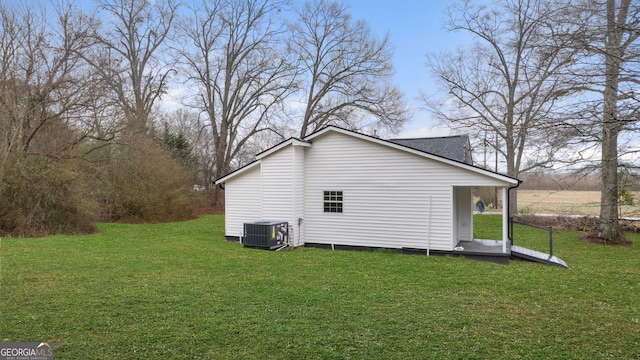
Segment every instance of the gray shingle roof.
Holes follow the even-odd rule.
[[[417,150],[450,159],[456,161],[466,163],[472,165],[471,151],[469,143],[469,139],[468,135],[458,135],[456,136],[426,138],[398,139],[389,139],[388,141]]]

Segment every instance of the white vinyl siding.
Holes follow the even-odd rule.
[[[454,233],[458,235],[454,237],[454,245],[459,241],[471,241],[473,237],[473,223],[472,196],[470,187],[453,187],[455,202],[454,216],[456,221],[452,225],[456,231]]]
[[[290,240],[294,246],[300,246],[304,245],[304,190],[305,182],[304,173],[306,151],[307,147],[299,146],[293,146],[293,191],[294,203],[291,221],[293,231],[290,234]]]
[[[226,219],[225,232],[227,236],[242,236],[243,223],[261,221],[279,221],[288,222],[290,226],[290,239],[295,247],[304,245],[304,221],[300,220],[300,227],[298,219],[303,219],[305,150],[305,146],[286,146],[260,159],[258,166],[226,181],[225,185],[226,209]]]
[[[293,196],[293,147],[289,146],[272,154],[265,158],[261,159],[262,167],[262,188],[263,192],[262,207],[262,220],[267,221],[283,221],[292,222]]]
[[[431,235],[429,247],[436,250],[452,250],[454,243],[452,231],[453,196],[452,185],[461,186],[504,186],[505,183],[470,171],[368,141],[336,132],[313,139],[313,147],[307,152],[305,177],[306,181],[305,204],[306,242],[317,243],[396,248],[408,247],[415,248],[427,248],[427,230]],[[340,214],[323,213],[323,190],[340,189],[344,194],[344,212]],[[430,201],[431,209],[427,208]]]
[[[223,179],[226,189],[226,236],[242,236],[243,223],[259,221],[287,221],[290,225],[290,239],[294,246],[315,243],[372,247],[432,249],[450,251],[461,240],[470,240],[473,234],[471,192],[471,186],[490,186],[507,187],[516,180],[465,165],[440,159],[432,159],[427,155],[384,143],[379,140],[336,130],[309,137],[312,142],[291,140],[262,153],[256,164]],[[342,192],[342,213],[324,211],[324,191]]]
[[[262,219],[270,221],[285,221],[289,223],[289,239],[294,246],[304,246],[303,219],[303,207],[304,199],[303,194],[304,186],[305,146],[287,146],[261,159],[262,167],[262,190],[264,195],[262,201]]]
[[[243,236],[243,224],[247,222],[261,221],[261,209],[259,205],[262,197],[261,189],[260,168],[259,163],[258,165],[232,180],[225,183],[225,235],[230,236],[239,237]]]

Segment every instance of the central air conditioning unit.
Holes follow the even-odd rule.
[[[248,223],[244,223],[244,234],[242,242],[245,247],[250,247],[274,250],[287,245],[288,237],[288,223],[279,221],[260,221],[262,222]]]

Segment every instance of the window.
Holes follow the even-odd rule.
[[[343,213],[343,191],[324,191],[324,213]]]

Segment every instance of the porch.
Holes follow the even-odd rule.
[[[568,268],[567,264],[561,259],[555,256],[541,252],[507,243],[505,248],[503,241],[479,239],[474,239],[470,241],[460,241],[453,251],[434,250],[428,251],[429,255],[446,255],[461,256],[472,259],[484,261],[488,261],[503,264],[508,264],[510,260],[525,260],[559,267]],[[422,254],[426,254],[428,250],[404,248],[403,252],[407,253]]]

